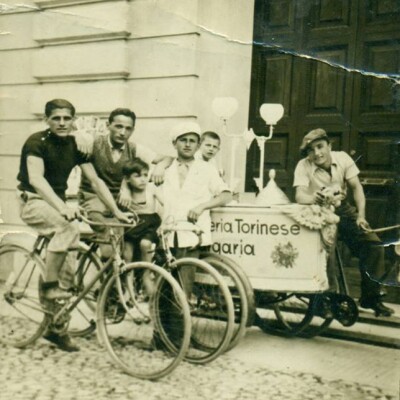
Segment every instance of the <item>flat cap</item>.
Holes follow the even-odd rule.
[[[189,133],[193,133],[197,135],[200,139],[201,135],[201,131],[200,127],[197,123],[193,122],[183,122],[181,123],[176,125],[171,129],[170,134],[171,141],[174,142],[181,136]]]
[[[312,130],[305,135],[303,139],[302,143],[300,147],[300,151],[301,153],[305,153],[308,148],[311,144],[312,143],[317,140],[324,139],[328,141],[329,143],[329,138],[325,130],[320,128],[319,128]]]

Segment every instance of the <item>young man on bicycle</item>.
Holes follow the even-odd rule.
[[[45,107],[45,120],[48,126],[46,130],[32,134],[26,141],[22,149],[18,179],[18,194],[21,201],[20,215],[23,221],[43,235],[51,237],[48,245],[45,264],[46,268],[41,289],[45,300],[67,299],[71,297],[70,289],[73,283],[73,268],[76,258],[75,252],[69,252],[69,248],[77,248],[79,240],[79,232],[77,219],[79,215],[78,209],[67,207],[66,200],[67,181],[71,170],[78,164],[94,190],[119,220],[129,222],[128,218],[118,208],[106,185],[97,175],[93,167],[83,154],[79,152],[74,138],[71,134],[75,115],[75,107],[65,99],[56,99],[48,102]],[[72,344],[68,336],[60,336],[54,333],[50,333],[44,337],[55,343],[62,349],[68,351],[75,351],[80,349]]]
[[[296,202],[303,204],[322,204],[326,196],[335,196],[337,203],[335,212],[340,218],[338,229],[339,235],[355,256],[359,257],[359,266],[361,274],[361,288],[360,307],[374,310],[376,316],[390,316],[394,311],[382,303],[381,285],[379,280],[385,272],[384,259],[384,251],[381,241],[375,233],[368,233],[362,228],[369,228],[368,223],[365,218],[366,204],[364,192],[358,176],[360,171],[350,156],[344,152],[332,151],[329,138],[323,129],[315,129],[306,134],[303,139],[300,149],[303,158],[296,166],[293,185],[296,189]],[[352,207],[346,199],[348,186],[352,189],[353,197],[356,208]]]
[[[107,135],[96,137],[94,140],[92,153],[89,159],[93,165],[98,175],[106,184],[116,201],[121,205],[129,209],[132,201],[129,190],[127,190],[125,186],[121,192],[121,186],[124,177],[123,168],[127,161],[132,160],[137,157],[141,158],[149,165],[154,164],[154,168],[151,175],[152,180],[156,184],[162,183],[165,169],[172,162],[172,158],[158,154],[145,146],[137,144],[129,140],[134,131],[136,118],[135,113],[129,109],[125,108],[117,108],[110,113],[107,124],[109,132]],[[81,182],[79,194],[80,202],[88,212],[90,219],[99,222],[105,222],[108,218],[107,213],[110,211],[93,190],[87,179],[84,176]],[[92,227],[100,237],[106,238],[109,230],[106,228]],[[106,245],[101,247],[103,257],[107,259],[109,250]]]

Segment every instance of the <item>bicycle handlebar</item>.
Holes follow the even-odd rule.
[[[95,226],[105,226],[119,228],[117,227],[124,228],[134,228],[137,224],[135,220],[134,223],[130,224],[118,222],[100,222],[91,220],[81,215],[80,220],[90,225]]]
[[[368,233],[378,233],[383,232],[400,228],[400,224],[396,224],[398,225],[395,225],[387,227],[373,229],[362,227],[363,230]]]

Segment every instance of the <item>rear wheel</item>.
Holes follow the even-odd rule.
[[[287,298],[275,304],[274,309],[275,314],[285,334],[291,336],[296,336],[309,326],[314,315],[315,297],[314,295],[297,293],[287,294]]]
[[[310,338],[317,336],[321,334],[328,329],[334,318],[330,316],[323,317],[324,310],[328,307],[330,311],[332,308],[332,304],[329,297],[323,294],[314,294],[314,316],[307,327],[301,331],[300,336]]]
[[[185,358],[187,361],[200,364],[210,362],[216,358],[229,347],[234,329],[234,310],[233,301],[228,287],[224,279],[217,271],[217,270],[205,262],[194,258],[180,258],[170,265],[172,273],[184,290],[189,302],[192,327],[192,332],[189,350]],[[174,345],[165,337],[164,341],[170,349],[174,349]],[[160,304],[160,308],[166,308]]]
[[[219,261],[230,267],[235,273],[238,276],[245,291],[248,305],[248,317],[246,325],[248,328],[254,325],[256,313],[256,302],[255,297],[254,290],[248,277],[240,265],[230,258],[224,255],[217,254],[209,252],[202,252],[200,256],[201,259],[208,258],[214,259]]]
[[[127,373],[135,377],[143,379],[158,379],[172,372],[178,365],[188,350],[190,339],[190,314],[187,300],[180,286],[170,274],[161,268],[149,263],[138,262],[125,265],[123,272],[116,276],[110,274],[102,287],[97,306],[97,313],[98,331],[106,348],[109,352],[113,361]],[[163,330],[164,326],[161,322],[164,318],[164,310],[160,305],[175,310],[176,321],[174,336],[169,332]],[[174,345],[172,350],[165,345],[164,340],[173,341]],[[143,277],[149,278],[145,285]]]
[[[231,296],[233,300],[235,317],[233,334],[230,342],[226,350],[227,351],[235,347],[244,336],[246,332],[247,323],[249,316],[249,310],[248,301],[245,289],[240,279],[240,278],[230,266],[212,257],[202,258],[213,267],[222,275],[230,291]]]
[[[17,245],[5,245],[0,247],[0,342],[9,345],[22,348],[32,343],[42,335],[50,321],[49,315],[45,312],[39,299],[39,284],[42,279],[44,272],[44,264],[41,258],[35,254],[31,253],[31,251]]]
[[[261,305],[260,311],[257,316],[256,323],[264,332],[271,334],[275,334],[287,336],[297,336],[310,325],[311,320],[313,319],[315,302],[313,294],[290,293],[268,292],[258,292],[256,294],[259,299],[258,301]]]

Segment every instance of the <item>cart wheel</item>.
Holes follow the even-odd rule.
[[[296,336],[309,327],[314,315],[314,311],[316,303],[316,298],[314,294],[288,293],[286,298],[274,304],[274,312],[279,324],[276,329],[286,336]]]
[[[314,316],[308,326],[298,335],[305,338],[311,338],[319,335],[326,331],[334,319],[334,304],[332,303],[330,294],[314,294],[314,304],[313,308],[314,312]]]

